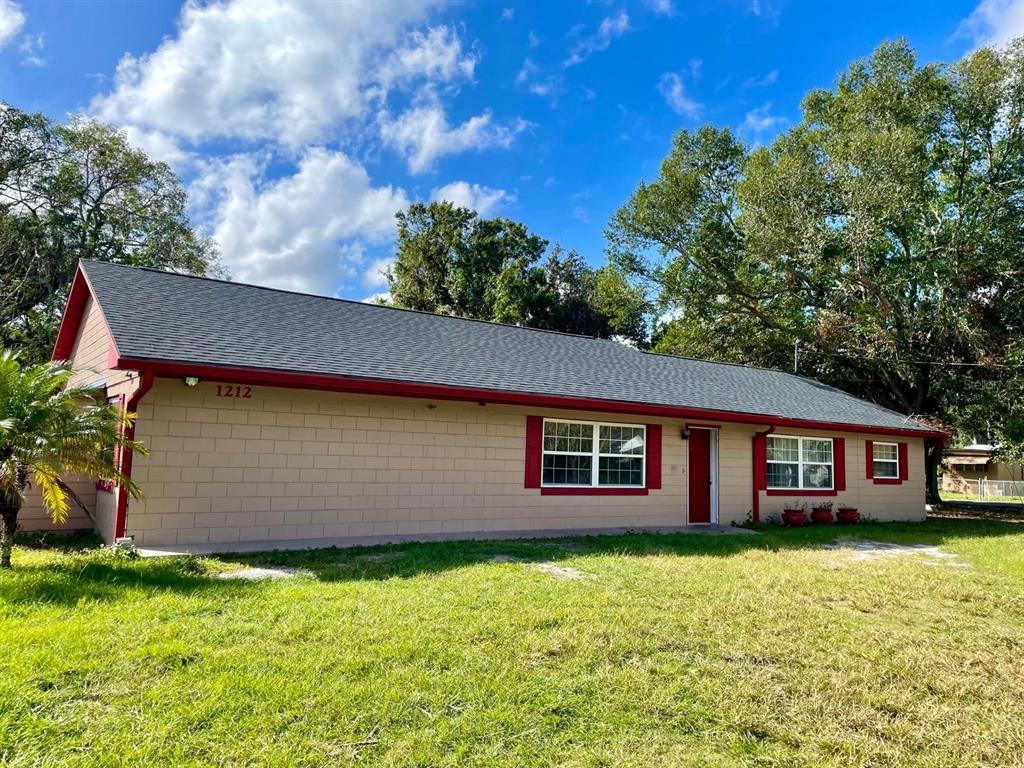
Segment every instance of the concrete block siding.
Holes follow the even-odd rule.
[[[217,384],[204,382],[193,389],[174,379],[159,379],[140,407],[137,435],[150,449],[150,457],[136,459],[134,474],[146,497],[131,502],[126,531],[142,546],[371,536],[566,529],[676,526],[687,524],[686,443],[680,436],[682,421],[634,418],[585,412],[358,395],[254,386],[247,398],[217,396]],[[663,487],[644,496],[546,496],[524,486],[526,416],[531,414],[584,420],[663,423]],[[852,506],[877,519],[920,518],[925,513],[922,481],[878,487],[864,477],[864,435],[846,435],[847,491],[827,500]],[[720,433],[719,521],[724,524],[745,520],[752,508],[752,428],[724,425]],[[794,501],[812,503],[821,499],[762,495],[762,515],[777,511]],[[910,465],[920,467],[922,447],[919,440],[910,442]]]

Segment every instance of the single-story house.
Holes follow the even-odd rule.
[[[944,434],[901,415],[804,377],[772,370],[648,353],[608,340],[451,317],[106,263],[82,262],[74,281],[52,357],[72,361],[78,382],[104,388],[108,398],[138,414],[135,433],[150,455],[120,458],[145,495],[132,501],[119,488],[100,485],[91,492],[95,525],[107,542],[129,536],[142,547],[251,543],[272,546],[295,540],[343,543],[361,540],[633,529],[670,529],[688,525],[757,521],[795,504],[829,501],[880,520],[919,519],[925,515],[924,453],[927,441],[942,441]]]

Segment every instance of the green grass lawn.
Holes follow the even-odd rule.
[[[766,532],[759,536],[647,535],[534,542],[466,542],[212,558],[127,559],[102,551],[16,549],[14,572],[0,573],[0,766],[331,766],[353,764],[391,766],[1020,766],[1024,749],[1024,525],[998,521],[935,520],[925,523]],[[873,560],[823,547],[837,536],[937,545],[957,559],[912,555]],[[295,578],[258,582],[223,581],[215,575],[245,563],[303,568]],[[537,567],[542,561],[576,570],[582,578],[559,578]]]

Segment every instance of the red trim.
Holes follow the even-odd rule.
[[[70,359],[78,337],[87,301],[94,293],[80,264],[77,268],[62,317],[51,358],[54,361]],[[106,329],[108,341],[108,368],[118,368],[121,359],[112,334],[100,306],[99,313]]]
[[[526,417],[526,448],[524,488],[539,488],[541,484],[542,450],[543,432],[543,417],[530,415]]]
[[[841,437],[833,437],[833,444],[834,486],[837,491],[846,491],[846,468],[845,445],[845,439]]]
[[[791,497],[808,496],[835,496],[839,493],[836,489],[824,490],[785,489],[784,489],[768,489],[766,492],[768,496],[787,496]]]
[[[190,375],[214,381],[231,382],[356,393],[516,405],[680,418],[715,419],[735,423],[862,433],[928,437],[937,437],[937,433],[911,428],[887,428],[777,417],[748,413],[576,397],[538,394],[341,376],[302,373],[274,370],[195,364],[184,362],[158,361],[134,358],[119,358],[116,369],[151,370],[155,375],[174,378]]]
[[[874,485],[897,485],[901,484],[908,479],[908,444],[903,442],[896,443],[898,447],[898,477],[892,478],[876,478],[873,474],[873,451],[874,441],[865,441],[865,473],[866,479],[871,479]]]
[[[720,430],[723,426],[719,424],[706,424],[690,423],[686,423],[684,428],[691,429],[697,429]]]
[[[141,371],[141,379],[139,385],[131,395],[127,402],[126,408],[127,412],[135,413],[142,398],[153,386],[154,378],[153,371]],[[115,541],[125,535],[129,496],[125,488],[119,488],[114,535]],[[131,450],[124,449],[121,456],[121,473],[130,478],[131,476],[133,455]],[[134,423],[125,429],[125,438],[134,439],[136,424]]]
[[[656,490],[662,488],[662,424],[648,424],[646,428],[646,463],[645,472],[646,488]]]
[[[542,487],[540,490],[541,495],[566,496],[633,496],[648,495],[648,488],[613,488],[591,487]]]
[[[775,427],[773,426],[764,431],[755,433],[752,439],[752,471],[753,485],[752,511],[752,520],[755,524],[760,522],[760,491],[767,488],[767,461],[766,456],[767,436],[775,431]]]

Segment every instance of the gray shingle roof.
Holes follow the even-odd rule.
[[[866,426],[923,429],[897,413],[809,379],[778,371],[646,353],[612,341],[437,315],[98,262],[83,262],[83,266],[122,357],[344,376],[707,409]]]

